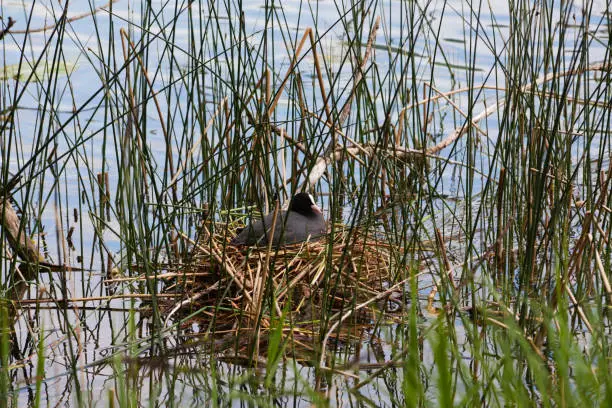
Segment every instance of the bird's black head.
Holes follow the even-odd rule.
[[[322,213],[321,209],[316,205],[313,198],[309,193],[302,192],[295,195],[292,199],[290,205],[290,210],[301,214],[308,217],[316,216]]]

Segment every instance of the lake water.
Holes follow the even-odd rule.
[[[43,401],[51,406],[108,405],[111,391],[118,392],[126,382],[142,405],[209,405],[215,392],[238,406],[263,403],[308,406],[314,395],[325,396],[333,405],[346,406],[358,400],[367,405],[396,405],[403,399],[397,385],[404,376],[400,367],[356,390],[348,391],[373,370],[355,370],[354,376],[335,375],[321,379],[310,366],[287,359],[274,377],[279,397],[271,402],[266,388],[252,380],[253,371],[227,362],[213,361],[219,377],[211,376],[211,356],[193,346],[182,356],[157,356],[148,332],[150,321],[139,316],[137,299],[98,300],[109,293],[105,283],[109,254],[120,267],[128,233],[116,213],[154,201],[155,192],[131,189],[129,177],[137,171],[130,155],[136,151],[151,158],[147,173],[171,194],[166,173],[168,151],[159,109],[172,145],[170,152],[175,167],[184,159],[225,96],[229,98],[228,111],[264,71],[264,61],[268,61],[275,90],[281,83],[293,54],[287,51],[289,42],[295,46],[308,26],[317,32],[320,57],[334,77],[334,99],[345,101],[355,74],[347,59],[348,39],[357,28],[366,41],[370,26],[352,24],[356,15],[371,23],[377,15],[381,20],[371,59],[383,81],[371,98],[381,123],[388,111],[390,123],[397,123],[402,108],[423,97],[421,88],[408,95],[390,96],[398,81],[431,82],[440,93],[479,84],[488,85],[472,108],[474,116],[497,102],[506,75],[503,57],[510,34],[508,1],[488,1],[476,15],[462,1],[440,2],[383,1],[373,6],[347,5],[342,1],[284,1],[271,8],[258,0],[243,4],[243,33],[238,33],[241,14],[218,3],[215,10],[199,2],[152,2],[149,10],[139,3],[121,0],[112,3],[112,14],[106,9],[68,23],[60,35],[52,28],[28,35],[16,33],[5,36],[0,47],[4,67],[0,117],[16,95],[20,95],[13,128],[2,127],[2,157],[10,170],[36,182],[20,188],[14,198],[41,221],[35,232],[45,235],[47,256],[52,263],[64,262],[88,272],[47,273],[31,288],[28,298],[94,298],[67,308],[26,306],[15,328],[17,342],[11,365],[11,398],[20,407],[34,399],[38,340],[44,334],[44,364]],[[215,217],[220,218],[228,181],[207,182],[215,177],[210,163],[196,151],[189,172],[177,182],[179,198],[187,211],[197,211],[204,202],[217,202]],[[132,97],[125,85],[140,67],[134,58],[128,72],[122,65],[124,52],[143,47],[141,39],[146,38],[146,53],[142,53],[156,98],[149,92],[137,110],[146,118],[139,130],[144,146],[127,139],[131,112],[125,108]],[[363,364],[389,361],[398,349],[399,326],[387,325],[363,330],[363,343],[356,342],[341,352]],[[62,13],[63,3],[4,1],[0,7],[4,25],[9,15],[17,22],[12,31],[52,26]],[[439,194],[460,200],[449,205],[481,207],[480,194],[488,178],[477,176],[467,205],[458,181],[462,168],[450,166],[437,176]],[[304,97],[314,114],[323,116],[325,110],[317,84],[312,53],[303,51],[297,66],[306,91]],[[497,140],[499,116],[494,114],[478,124],[488,136],[480,138],[481,150],[475,162],[480,172],[498,177],[498,167],[491,168],[493,147]],[[437,111],[429,132],[437,142],[464,121],[448,104]],[[101,230],[97,174],[108,173],[113,211]],[[298,134],[299,121],[290,121],[300,106],[282,94],[274,118],[294,134]],[[277,172],[272,180],[279,187],[293,164],[284,142],[278,141]],[[606,29],[605,2],[594,2],[590,26],[594,31]],[[461,163],[469,152],[466,143],[446,147],[440,155]],[[87,13],[104,3],[70,2],[67,18]],[[587,49],[590,62],[606,57],[606,43],[595,41]],[[238,69],[246,44],[258,56],[250,71]],[[448,226],[447,236],[458,232],[452,226],[463,222],[444,219],[444,208],[450,202],[441,200],[437,224]],[[353,116],[343,129],[349,137],[364,139]],[[457,264],[465,258],[465,246],[459,242],[449,248]],[[430,276],[419,283],[423,305],[435,279]],[[171,349],[182,344],[171,331],[158,340]],[[212,146],[224,139],[215,126],[203,139]],[[323,182],[318,188],[324,209],[329,210],[329,187]],[[423,343],[423,366],[434,365],[430,343]],[[465,110],[470,99],[463,91],[453,96],[454,103]],[[126,350],[144,359],[131,361],[111,358]],[[121,210],[115,202],[119,193],[135,195]],[[74,250],[60,244],[74,226]],[[232,89],[228,76],[244,76],[240,89]],[[438,317],[434,311],[421,317],[420,329]],[[193,104],[201,104],[206,117],[199,121],[194,116]],[[137,328],[133,334],[127,324],[130,310],[134,310]],[[151,242],[160,242],[159,230],[151,224]],[[350,221],[354,213],[350,204],[345,206],[344,221]],[[193,232],[187,216],[177,226]],[[9,261],[3,260],[2,277],[6,283]],[[234,197],[232,205],[251,204],[249,200]],[[121,40],[121,30],[128,32],[133,45]],[[58,75],[49,75],[49,64],[59,65]],[[185,85],[181,76],[202,77]],[[327,132],[320,121],[311,132]],[[427,384],[427,394],[436,395],[435,385]],[[147,225],[147,220],[134,219],[134,226]],[[141,289],[127,284],[119,292]],[[206,38],[208,42],[194,44],[192,38]],[[465,338],[460,320],[457,337]],[[81,218],[75,221],[72,210],[77,208]],[[147,87],[141,75],[139,90]],[[143,343],[135,342],[132,336],[142,337]],[[580,4],[575,9],[580,24]],[[410,27],[420,27],[414,37]],[[400,71],[410,65],[409,75]],[[561,13],[553,8],[553,19]],[[202,188],[189,189],[194,182]],[[372,77],[366,76],[373,90]]]

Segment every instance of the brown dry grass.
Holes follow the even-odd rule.
[[[390,306],[396,310],[401,310],[401,287],[389,290],[395,282],[391,274],[389,248],[384,242],[358,230],[349,231],[342,229],[319,240],[272,249],[260,247],[239,248],[228,245],[229,239],[226,234],[208,234],[209,228],[204,228],[198,243],[191,241],[192,249],[188,259],[181,263],[180,272],[163,293],[182,293],[182,298],[162,300],[162,309],[167,321],[187,317],[183,323],[188,326],[195,321],[208,332],[234,339],[240,347],[254,344],[250,341],[255,333],[259,349],[265,341],[261,333],[267,331],[281,315],[283,338],[291,338],[293,344],[308,349],[310,341],[323,336],[321,321],[333,322],[352,310],[350,324],[341,326],[332,336],[346,340],[360,336],[358,332],[368,327],[387,312]]]

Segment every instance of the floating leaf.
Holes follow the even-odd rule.
[[[4,66],[0,68],[0,80],[5,81],[11,79],[25,80],[31,76],[31,82],[39,82],[49,77],[49,64],[43,64],[41,63],[34,72],[32,76],[32,67],[26,64],[21,64],[21,71],[19,71],[19,64],[15,64]],[[54,71],[56,75],[63,76],[73,72],[76,68],[78,64],[71,62],[61,63],[55,67]]]

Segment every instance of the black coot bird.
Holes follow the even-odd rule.
[[[315,204],[314,200],[310,194],[301,192],[295,195],[291,200],[288,211],[279,211],[277,217],[274,233],[272,239],[272,245],[276,247],[284,245],[302,242],[307,240],[317,239],[326,233],[326,226],[321,209]],[[268,245],[268,238],[271,234],[271,230],[275,213],[270,213],[261,220],[255,221],[251,223],[246,227],[235,237],[231,240],[231,245],[240,246],[245,245],[249,246],[253,245],[264,246]]]

